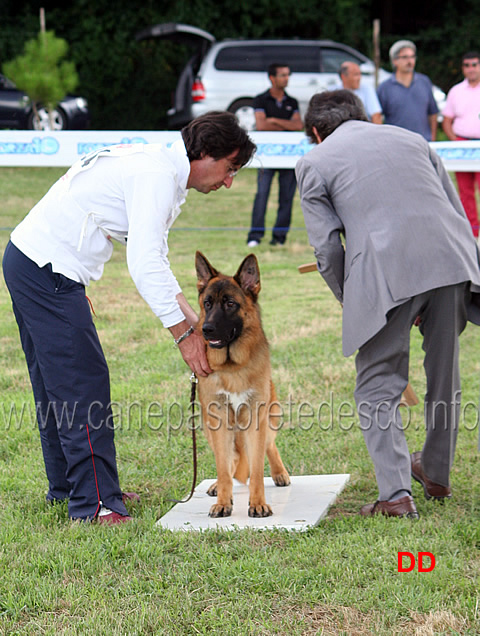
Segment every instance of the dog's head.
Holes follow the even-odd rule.
[[[197,287],[199,292],[200,316],[199,326],[210,348],[217,349],[228,347],[238,340],[249,324],[249,310],[256,314],[258,310],[256,306],[258,296],[261,287],[258,263],[255,255],[251,254],[244,259],[234,277],[225,276],[212,267],[206,258],[198,250],[196,254]]]

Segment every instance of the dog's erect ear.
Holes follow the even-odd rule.
[[[252,297],[256,300],[261,289],[259,268],[257,259],[254,254],[250,254],[243,261],[234,277],[244,291],[250,293]]]
[[[212,267],[208,261],[201,252],[197,251],[195,257],[195,261],[197,276],[197,288],[200,294],[203,291],[211,279],[218,276],[218,271]]]

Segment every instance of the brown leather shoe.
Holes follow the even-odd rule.
[[[419,451],[411,454],[411,474],[414,479],[421,484],[424,490],[425,498],[428,500],[432,498],[435,500],[443,500],[452,496],[451,489],[452,488],[439,485],[430,480],[424,473],[421,460],[422,453]]]
[[[409,495],[408,495],[393,501],[383,501],[377,500],[375,503],[366,505],[361,508],[360,513],[363,516],[373,516],[377,514],[382,514],[389,517],[406,517],[410,519],[419,519],[419,515],[416,508],[413,498]]]

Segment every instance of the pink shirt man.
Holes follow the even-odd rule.
[[[480,139],[480,83],[472,86],[466,78],[463,81],[452,87],[448,94],[445,107],[443,110],[444,117],[452,118],[452,129],[456,136],[468,139]]]
[[[480,54],[476,52],[465,53],[462,59],[462,69],[465,79],[451,88],[447,97],[446,105],[443,111],[444,118],[442,124],[444,132],[450,140],[473,139],[480,139]],[[474,236],[479,237],[479,222],[475,191],[475,182],[480,191],[480,172],[457,172],[456,175],[460,198],[471,225]]]

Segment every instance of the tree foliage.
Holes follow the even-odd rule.
[[[19,53],[23,43],[35,33],[39,6],[45,6],[48,24],[54,25],[56,33],[67,41],[80,78],[78,92],[87,98],[92,116],[92,127],[102,129],[160,129],[166,127],[166,115],[179,74],[190,53],[188,48],[157,40],[137,42],[134,34],[145,27],[164,22],[181,22],[194,25],[209,31],[219,40],[226,38],[289,38],[332,39],[354,47],[371,57],[373,53],[372,36],[373,19],[380,17],[378,8],[383,3],[363,0],[244,0],[240,3],[220,3],[216,0],[118,0],[114,3],[109,0],[72,0],[68,5],[58,0],[31,0],[27,3],[8,1],[0,27],[0,60],[10,59]],[[413,40],[418,48],[417,70],[426,74],[445,91],[461,79],[460,57],[464,51],[477,48],[480,20],[476,0],[463,0],[461,11],[454,0],[436,3],[431,0],[428,5],[434,8],[426,12],[428,19],[417,23],[414,15],[409,22],[410,28],[397,32],[394,28],[386,32],[382,24],[381,43],[381,56],[383,68],[389,68],[388,49],[395,40],[406,38]],[[391,1],[391,14],[405,16],[404,2]]]
[[[25,45],[24,52],[11,61],[4,63],[3,68],[4,73],[15,82],[18,88],[26,93],[34,106],[35,113],[37,104],[42,104],[49,112],[53,110],[66,94],[74,90],[78,83],[78,76],[75,69],[75,63],[64,60],[68,50],[68,43],[63,39],[57,38],[53,31],[39,32],[37,38],[28,40]]]

